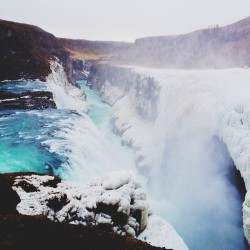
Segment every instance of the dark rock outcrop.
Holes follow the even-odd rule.
[[[0,175],[0,196],[1,200],[0,209],[0,249],[165,249],[151,246],[132,237],[126,237],[110,232],[111,231],[107,224],[101,224],[95,228],[82,225],[71,225],[67,223],[57,223],[49,220],[43,215],[28,216],[17,214],[16,205],[21,202],[19,196],[11,187],[23,189],[27,194],[37,192],[41,189],[48,187],[57,187],[59,183],[63,184],[60,178],[52,176],[32,173],[12,173]],[[128,218],[125,213],[117,212],[119,205],[110,205],[100,202],[96,207],[90,210],[96,214],[106,214],[111,216],[115,224],[110,224],[110,227],[113,226],[127,223]],[[48,198],[48,207],[55,212],[60,210],[69,203],[68,196],[60,191],[61,185],[57,193],[50,189],[53,199]]]
[[[118,234],[134,236],[139,234],[146,228],[148,219],[148,207],[145,194],[140,189],[140,184],[129,174],[125,175],[125,183],[121,182],[121,186],[109,188],[105,188],[105,182],[102,178],[102,183],[98,180],[90,185],[73,185],[69,182],[62,182],[60,178],[55,176],[30,173],[10,174],[4,174],[20,197],[25,197],[30,201],[28,207],[23,207],[23,200],[21,200],[18,210],[21,213],[33,215],[42,214],[54,221],[66,222],[76,224],[82,224],[112,232],[117,232]],[[102,197],[109,197],[107,200]]]
[[[81,80],[86,79],[88,78],[88,74],[89,70],[93,63],[92,61],[86,61],[79,59],[72,59],[72,77],[73,81]]]
[[[65,51],[63,47],[60,46],[56,37],[49,33],[35,26],[0,20],[0,81],[6,80],[16,80],[21,78],[30,79],[39,79],[44,80],[47,75],[51,72],[49,61],[55,57],[59,58],[67,72],[67,68],[69,57],[69,53]]]
[[[0,206],[0,214],[6,215],[7,214],[17,214],[16,208],[17,204],[21,201],[19,197],[16,192],[12,189],[12,185],[10,181],[4,175],[0,174],[0,201],[1,199]]]

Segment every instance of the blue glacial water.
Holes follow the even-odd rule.
[[[106,127],[107,131],[106,131],[107,133],[110,129],[110,125],[111,126],[109,119],[110,115],[110,106],[102,101],[97,91],[90,89],[87,85],[87,80],[79,80],[77,82],[81,89],[86,93],[87,97],[87,101],[89,106],[89,110],[88,115],[96,125],[103,128]]]
[[[40,111],[25,111],[5,110],[0,112],[0,173],[12,172],[31,171],[42,173],[53,173],[53,169],[60,167],[64,159],[54,154],[49,152],[47,148],[42,145],[42,142],[52,136],[53,132],[56,128],[48,125],[54,122],[53,114],[59,111],[51,109],[52,110]],[[46,90],[47,88],[45,84],[41,82],[27,82],[23,81],[21,82],[11,82],[1,83],[0,90],[9,91],[15,93],[20,93],[29,90],[35,91],[40,90]]]
[[[67,180],[74,180],[83,182],[87,181],[91,178],[105,174],[110,171],[125,169],[135,170],[133,154],[132,150],[125,146],[121,146],[121,139],[112,132],[112,127],[109,120],[110,107],[106,104],[102,102],[97,92],[89,89],[86,85],[86,81],[79,81],[79,84],[86,93],[88,97],[89,109],[88,115],[74,110],[60,109],[34,110],[30,111],[26,110],[21,111],[7,110],[0,112],[0,173],[30,171],[42,173],[49,173],[58,175]],[[28,90],[47,90],[46,84],[41,82],[8,82],[0,85],[0,90],[7,90],[13,92],[18,93]]]

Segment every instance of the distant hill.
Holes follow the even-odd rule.
[[[250,17],[233,24],[223,27],[217,27],[200,30],[187,34],[175,36],[152,37],[137,39],[132,49],[128,51],[126,55],[122,55],[121,58],[128,61],[133,60],[138,64],[142,64],[145,62],[149,65],[172,67],[190,68],[197,67],[242,67],[246,65],[250,66]]]
[[[14,80],[22,78],[36,79],[37,78],[44,79],[50,72],[49,60],[57,56],[60,60],[65,61],[69,57],[69,53],[65,51],[63,47],[59,45],[57,38],[53,35],[35,26],[0,20],[0,81],[8,79],[9,80]]]
[[[80,39],[76,40],[72,39],[59,38],[59,42],[66,50],[70,52],[71,56],[77,59],[94,60],[99,60],[103,61],[107,60],[111,60],[113,56],[122,53],[126,53],[127,50],[133,47],[133,43],[121,42],[99,41],[92,41]]]
[[[223,27],[216,27],[200,30],[187,34],[172,36],[165,36],[141,38],[136,40],[133,44],[128,43],[108,42],[101,42],[82,40],[59,39],[61,45],[65,47],[70,52],[73,57],[85,59],[96,59],[102,61],[106,61],[124,64],[134,64],[153,67],[188,68],[205,68],[209,67],[213,68],[238,67],[250,66],[250,16],[236,23]]]

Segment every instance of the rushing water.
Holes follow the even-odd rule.
[[[55,110],[37,111],[23,111],[5,110],[0,112],[0,148],[1,152],[0,157],[0,170],[2,173],[7,172],[33,171],[35,172],[44,173],[53,172],[53,168],[57,168],[61,166],[64,159],[54,153],[50,153],[48,149],[42,145],[42,142],[52,136],[53,131],[57,129],[55,126],[50,126],[56,118],[52,116],[60,111]],[[46,90],[46,84],[39,82],[27,82],[12,82],[2,83],[0,86],[0,90],[3,90],[18,93],[28,90]]]
[[[133,171],[134,173],[138,173],[136,168],[134,159],[133,150],[127,146],[122,144],[122,140],[120,137],[113,133],[113,126],[110,121],[110,114],[111,110],[110,106],[102,101],[100,96],[98,92],[89,88],[86,80],[79,80],[77,82],[82,90],[86,93],[87,97],[87,101],[89,106],[89,110],[88,115],[93,122],[98,128],[105,139],[105,141],[109,142],[109,145],[112,149],[109,154],[107,151],[106,159],[113,159],[114,163],[118,165],[115,167],[119,170],[124,169]],[[104,144],[102,149],[106,152]]]
[[[88,115],[73,110],[61,109],[33,110],[34,111],[22,110],[23,111],[9,110],[1,111],[0,116],[0,148],[1,152],[0,159],[0,169],[1,173],[12,172],[30,171],[42,173],[51,173],[59,175],[65,179],[84,182],[92,178],[106,173],[110,171],[125,169],[135,170],[132,150],[125,146],[121,146],[121,139],[113,133],[109,118],[110,107],[101,101],[97,92],[93,91],[86,87],[86,81],[80,81],[81,88],[85,90],[88,96],[90,109]],[[41,82],[28,82],[9,82],[0,85],[0,90],[5,90],[17,93],[27,90],[47,90],[46,84]]]

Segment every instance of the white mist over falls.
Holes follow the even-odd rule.
[[[111,117],[116,130],[122,137],[124,142],[130,145],[135,151],[135,157],[139,173],[144,173],[147,178],[147,191],[157,213],[171,223],[187,244],[190,249],[246,249],[244,241],[242,217],[242,208],[243,196],[237,188],[235,180],[235,166],[241,173],[248,187],[250,124],[249,120],[250,110],[250,94],[249,87],[250,71],[246,69],[212,70],[187,71],[183,70],[159,70],[140,68],[134,68],[130,81],[124,76],[117,81],[106,73],[100,83],[94,81],[93,86],[98,88],[102,98],[112,106]],[[244,226],[247,229],[247,219]]]
[[[49,170],[65,179],[85,183],[96,177],[106,175],[113,171],[127,170],[133,172],[143,184],[155,213],[170,223],[176,230],[191,250],[201,249],[214,250],[239,250],[248,249],[245,245],[243,227],[248,241],[250,224],[250,197],[246,196],[246,201],[238,189],[235,178],[236,167],[239,170],[245,182],[247,192],[250,187],[249,179],[250,167],[250,69],[204,70],[162,70],[139,68],[118,67],[98,65],[98,71],[90,72],[89,79],[78,81],[78,84],[87,96],[87,108],[83,93],[67,83],[65,74],[59,64],[55,63],[50,76],[47,80],[47,84],[39,83],[36,88],[52,90],[58,109],[29,111],[6,114],[0,117],[1,123],[0,129],[1,135],[0,147],[2,151],[0,166],[3,172],[29,171],[42,172]],[[153,244],[181,250],[186,249],[185,245],[175,234],[169,234],[164,243],[159,235],[168,234],[173,228],[162,226],[162,221],[154,220],[147,234],[147,241]],[[1,84],[2,89],[13,87],[19,89],[15,83]],[[19,88],[30,88],[30,82],[19,84]],[[36,152],[32,160],[25,152]],[[21,128],[17,126],[9,126],[9,124],[22,124]],[[242,222],[242,202],[244,215]],[[138,238],[145,240],[143,234]]]

